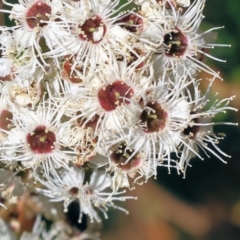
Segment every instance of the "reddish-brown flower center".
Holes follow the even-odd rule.
[[[110,156],[110,158],[114,163],[118,165],[118,167],[122,169],[123,170],[127,171],[132,169],[135,168],[135,169],[141,166],[142,161],[140,155],[137,153],[136,152],[133,156],[134,150],[130,148],[128,148],[126,143],[121,143]]]
[[[84,129],[91,128],[95,130],[98,123],[99,120],[100,122],[100,118],[99,115],[95,115],[92,119],[85,119],[87,118],[79,117],[77,120],[77,122],[79,126],[83,126],[86,128]],[[81,114],[81,112],[77,112],[80,114]]]
[[[189,126],[183,130],[183,134],[187,136],[191,139],[194,139],[198,132],[200,128],[200,126],[197,126],[193,124],[195,123],[199,123],[199,119],[198,118],[194,118],[193,120],[192,118],[193,125],[191,126]],[[190,114],[195,114],[195,112],[191,112]]]
[[[76,196],[78,194],[79,190],[77,187],[72,187],[69,191],[69,192],[72,196]]]
[[[47,130],[45,126],[38,126],[35,130],[27,135],[27,142],[30,148],[34,153],[41,154],[50,153],[54,150],[55,146],[56,138],[54,133],[50,131]]]
[[[70,57],[66,57],[64,62],[63,65],[62,74],[63,78],[68,80],[69,81],[73,83],[81,83],[82,81],[82,80],[78,74],[78,72],[82,72],[83,69],[81,65],[78,64],[74,65],[76,60],[76,57],[72,57],[68,56]]]
[[[175,57],[175,56],[179,57],[183,55],[185,52],[188,46],[188,40],[186,36],[178,29],[176,29],[176,30],[166,34],[164,37],[165,50],[165,54],[168,56]]]
[[[8,75],[7,75],[3,77],[0,76],[0,80],[3,81],[12,81],[13,80],[13,76],[10,74]]]
[[[142,112],[140,116],[141,125],[144,132],[150,133],[157,132],[161,130],[165,127],[167,119],[167,114],[163,109],[159,103],[155,102],[148,102],[144,110]]]
[[[47,25],[47,21],[49,20],[49,15],[50,17],[51,13],[52,10],[50,6],[40,0],[41,1],[38,1],[28,9],[26,16],[26,21],[30,28],[34,28],[38,26],[43,27]]]
[[[13,114],[7,110],[2,110],[0,113],[0,129],[7,130],[9,130],[11,127],[11,122],[12,124],[11,119],[13,118]]]
[[[124,104],[128,104],[130,103],[129,99],[132,97],[133,93],[133,91],[131,87],[130,87],[125,83],[119,80],[113,83],[101,88],[98,93],[98,97],[100,104],[103,109],[107,111],[111,111],[115,110],[117,106]]]
[[[129,31],[135,33],[138,32],[142,32],[143,30],[143,19],[139,16],[133,13],[130,14],[124,17],[117,22],[122,23],[124,23],[125,24],[121,26]]]
[[[128,59],[127,60],[127,66],[129,66],[133,64],[134,64],[134,62],[138,61],[140,57],[145,55],[145,54],[141,49],[135,48],[134,49],[135,52],[130,52],[130,55]],[[145,66],[145,62],[143,59],[143,61],[139,63],[136,67],[136,69],[140,69],[143,68],[144,64]]]
[[[95,44],[99,43],[105,35],[106,33],[106,26],[103,22],[101,18],[98,16],[93,16],[85,21],[83,25],[79,25],[79,35],[80,39],[91,42]]]

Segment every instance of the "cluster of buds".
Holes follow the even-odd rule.
[[[217,145],[222,136],[213,132],[213,117],[228,110],[236,110],[228,105],[233,97],[221,100],[215,99],[209,107],[210,88],[215,81],[220,81],[221,77],[203,61],[206,57],[221,61],[210,55],[209,48],[229,46],[215,43],[214,28],[201,33],[199,27],[203,18],[204,0],[154,0],[135,0],[121,5],[119,0],[19,0],[18,5],[3,1],[12,10],[3,10],[16,24],[12,27],[0,26],[0,146],[1,186],[1,233],[8,239],[16,239],[6,229],[7,223],[21,239],[61,239],[99,239],[96,235],[87,232],[88,222],[100,222],[102,215],[107,219],[107,210],[111,207],[127,212],[124,208],[115,205],[114,201],[124,201],[135,197],[124,196],[125,188],[134,189],[136,185],[145,183],[152,177],[157,177],[157,167],[173,169],[184,176],[191,159],[197,157],[201,159],[212,154],[224,162],[227,156]],[[78,215],[75,224],[69,216],[72,208],[77,209]],[[205,93],[200,92],[201,81],[209,81],[209,85]],[[208,73],[209,79],[199,79],[197,74],[201,71]],[[45,230],[46,219],[55,222],[49,231]],[[23,220],[28,218],[28,229],[24,228]],[[123,10],[135,6],[132,10]]]

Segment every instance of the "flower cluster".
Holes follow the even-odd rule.
[[[100,211],[107,219],[107,209],[112,206],[126,212],[128,211],[115,205],[113,201],[124,201],[132,197],[123,196],[124,188],[133,189],[136,185],[146,183],[152,176],[157,177],[157,167],[166,167],[170,170],[174,168],[184,176],[191,158],[215,155],[222,161],[229,156],[221,151],[217,145],[222,136],[214,133],[212,120],[215,115],[234,109],[228,105],[233,97],[221,100],[216,99],[209,105],[211,87],[215,80],[220,81],[219,73],[210,68],[204,61],[206,57],[221,61],[210,55],[209,49],[226,45],[213,43],[215,39],[209,42],[209,36],[216,37],[212,33],[217,27],[201,33],[199,29],[203,16],[205,0],[196,0],[192,3],[188,0],[137,0],[121,5],[119,0],[19,0],[18,4],[4,3],[12,9],[0,11],[10,13],[10,18],[17,24],[12,27],[0,27],[0,64],[0,163],[3,173],[11,177],[2,180],[2,201],[7,207],[14,194],[18,198],[33,198],[39,205],[36,215],[42,214],[46,218],[56,221],[58,211],[54,204],[46,203],[46,197],[56,204],[63,202],[64,212],[69,212],[72,204],[78,204],[78,224],[83,224],[87,215],[91,221],[101,222]],[[82,235],[53,235],[54,229],[50,231],[33,235],[37,239],[84,239]],[[201,81],[209,81],[209,87],[203,95],[200,91]],[[209,74],[210,79],[199,79],[198,74],[201,70]],[[132,4],[136,6],[133,10],[123,11]],[[18,231],[22,230],[19,222],[14,224]],[[21,239],[34,239],[26,233]],[[51,211],[46,210],[48,205]]]

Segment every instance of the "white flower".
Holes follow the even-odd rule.
[[[39,61],[38,57],[35,53],[34,49],[30,48],[25,48],[21,46],[16,45],[16,40],[14,36],[4,27],[0,36],[0,40],[1,46],[0,48],[2,52],[2,58],[0,58],[0,62],[5,65],[0,66],[0,76],[4,77],[4,76],[8,77],[7,80],[14,80],[20,84],[27,86],[33,82],[33,81],[38,82],[43,79],[44,74],[42,71],[39,73],[40,66],[43,66]]]
[[[121,129],[128,126],[131,118],[134,117],[136,109],[136,105],[140,100],[145,88],[152,83],[152,75],[145,77],[143,72],[136,72],[134,67],[127,67],[122,64],[119,66],[115,65],[115,69],[108,69],[98,72],[90,82],[86,86],[82,94],[82,103],[79,109],[80,112],[79,117],[84,119],[88,122],[95,117],[99,115],[99,120],[97,124],[97,129]]]
[[[18,4],[5,3],[13,8],[9,11],[10,10],[0,10],[10,14],[10,18],[16,20],[17,26],[7,29],[12,30],[14,38],[15,48],[21,48],[21,55],[26,55],[25,51],[26,52],[31,52],[27,55],[31,55],[31,59],[34,58],[35,64],[42,68],[43,71],[45,71],[44,67],[49,65],[45,58],[54,55],[55,53],[55,57],[57,53],[54,49],[56,45],[61,45],[63,35],[67,35],[67,32],[61,26],[63,23],[59,22],[58,14],[59,16],[59,10],[63,7],[61,1],[57,0],[52,1],[48,0],[21,0]],[[58,21],[55,20],[58,18]]]
[[[30,86],[25,87],[18,84],[12,81],[10,82],[5,82],[4,86],[1,88],[1,92],[3,96],[4,96],[17,105],[23,107],[30,107],[33,109],[40,100],[42,96],[43,93],[42,92],[41,86],[33,82]]]
[[[145,180],[145,182],[152,176],[154,172],[152,166],[150,165],[146,155],[142,150],[137,151],[128,144],[124,139],[120,138],[115,138],[110,141],[119,142],[110,147],[109,156],[108,155],[109,166],[106,170],[114,174],[113,177],[112,188],[115,193],[120,188],[126,187],[133,190],[135,184],[142,184]],[[130,182],[129,177],[133,179],[133,184]]]
[[[82,233],[74,232],[74,230],[64,222],[59,220],[52,224],[50,230],[47,230],[47,228],[46,223],[42,220],[42,216],[38,215],[36,218],[31,234],[30,232],[25,232],[21,235],[20,240],[43,240],[41,239],[48,240],[86,240],[84,239],[91,240],[99,240],[98,235],[85,232]]]
[[[86,173],[83,168],[75,168],[71,167],[69,171],[64,170],[58,175],[54,176],[54,178],[51,178],[46,181],[38,179],[47,189],[38,189],[38,191],[49,197],[53,201],[57,202],[59,201],[63,201],[64,209],[66,212],[70,203],[75,200],[79,201],[80,207],[79,222],[81,222],[83,214],[87,214],[93,222],[95,220],[98,222],[102,221],[97,211],[97,209],[103,213],[105,218],[107,218],[107,213],[108,207],[114,207],[124,211],[127,211],[123,209],[117,207],[111,202],[114,200],[118,200],[123,201],[131,197],[125,197],[117,196],[122,193],[114,193],[114,195],[107,191],[105,192],[103,191],[111,186],[111,178],[108,174],[103,171],[99,170],[95,170],[91,175],[89,183],[86,179],[89,173]]]
[[[68,168],[68,163],[74,159],[73,157],[76,153],[63,150],[65,146],[62,142],[62,137],[66,134],[64,125],[60,123],[63,112],[61,110],[61,105],[58,107],[54,107],[50,102],[44,101],[39,105],[35,111],[31,111],[26,109],[18,109],[12,105],[13,117],[11,121],[14,127],[10,131],[2,129],[0,130],[7,135],[7,139],[1,144],[0,149],[1,153],[0,157],[1,161],[11,165],[17,162],[20,162],[24,168],[32,168],[35,170],[40,166],[44,169],[44,173],[48,175],[50,171],[54,171],[56,168],[63,167]]]
[[[95,0],[91,0],[87,1],[80,1],[79,6],[72,6],[66,3],[63,15],[63,20],[67,23],[65,28],[70,29],[70,35],[64,39],[63,45],[58,47],[57,51],[61,52],[62,55],[74,55],[76,60],[73,69],[81,64],[83,68],[83,74],[86,75],[86,71],[89,69],[94,72],[98,66],[105,62],[111,64],[119,56],[125,56],[124,49],[132,50],[131,42],[136,42],[137,38],[126,30],[120,27],[117,22],[120,17],[114,15],[121,10],[122,6],[117,9],[116,8],[119,4],[119,0],[110,1],[110,0],[105,1]]]
[[[170,85],[160,81],[158,85],[146,90],[146,93],[140,106],[137,114],[135,120],[127,131],[127,133],[120,133],[124,136],[125,134],[128,139],[128,146],[136,151],[142,151],[146,153],[146,158],[150,161],[149,165],[154,169],[154,174],[156,177],[158,164],[162,163],[164,159],[168,158],[168,166],[170,171],[170,169],[172,162],[170,155],[173,152],[178,152],[177,147],[180,143],[182,141],[181,132],[188,123],[190,112],[190,106],[186,99],[186,96],[183,95],[183,91],[189,83],[184,83],[184,78],[176,84]]]
[[[203,18],[203,11],[206,0],[131,0],[123,4],[118,0],[19,0],[18,5],[4,1],[12,10],[1,9],[0,12],[10,13],[10,17],[15,21],[16,27],[0,27],[0,167],[0,187],[1,197],[8,202],[13,194],[21,195],[19,183],[30,193],[38,192],[37,198],[41,204],[39,210],[45,218],[55,222],[49,231],[45,231],[45,227],[38,216],[32,233],[23,233],[20,240],[56,240],[68,240],[99,239],[87,233],[83,234],[59,221],[63,214],[62,204],[69,224],[76,224],[70,221],[72,206],[77,205],[81,210],[76,209],[78,220],[83,226],[88,215],[90,220],[100,222],[102,213],[107,219],[107,211],[111,207],[119,209],[127,213],[125,209],[114,205],[113,201],[124,201],[133,197],[121,195],[126,191],[117,191],[122,188],[134,189],[136,184],[142,184],[154,175],[156,179],[158,167],[176,168],[178,172],[185,172],[190,160],[196,156],[202,159],[201,150],[207,156],[213,154],[222,161],[228,156],[216,145],[223,135],[214,134],[212,125],[229,123],[215,123],[211,120],[216,114],[235,109],[228,106],[233,97],[214,101],[211,108],[204,110],[208,103],[208,95],[214,79],[210,84],[205,95],[201,96],[198,85],[201,80],[196,80],[197,73],[203,70],[216,78],[220,78],[218,74],[202,61],[204,56],[221,61],[208,53],[208,49],[224,45],[211,43],[208,39],[217,28],[213,28],[201,33],[199,27]],[[123,7],[130,6],[131,1],[137,4],[137,8],[126,12]],[[15,204],[21,198],[14,198]],[[33,183],[39,184],[37,189]],[[50,202],[58,205],[53,207]]]
[[[54,21],[57,17],[58,12],[62,7],[61,1],[57,0],[52,1],[46,0],[32,0],[28,1],[24,0],[20,0],[18,4],[8,4],[13,7],[10,12],[10,18],[15,19],[18,23],[18,28],[14,32],[16,39],[17,43],[21,46],[26,47],[34,46],[38,49],[39,38],[43,36],[48,44],[50,49],[51,49],[60,36],[59,35],[63,30],[58,22]]]
[[[190,117],[190,121],[187,127],[183,130],[182,134],[185,136],[179,147],[181,150],[181,155],[179,161],[177,165],[178,170],[182,171],[185,176],[186,169],[189,164],[190,159],[196,156],[203,160],[203,157],[199,154],[200,149],[207,157],[210,157],[208,153],[211,153],[223,162],[225,162],[223,157],[231,157],[223,152],[217,145],[224,135],[220,134],[215,134],[213,130],[213,126],[221,124],[225,125],[236,125],[235,123],[223,122],[213,122],[212,119],[215,116],[220,113],[226,113],[227,110],[232,110],[237,111],[237,109],[228,106],[229,102],[235,97],[226,98],[222,100],[215,99],[215,100],[210,108],[205,110],[206,106],[209,101],[209,95],[214,79],[210,83],[208,88],[202,97],[198,88],[199,82],[194,80],[194,92],[191,94],[189,91],[189,97],[191,102],[190,109],[191,110]]]
[[[168,24],[163,24],[163,31],[161,36],[158,37],[163,38],[163,43],[158,51],[159,56],[157,56],[156,63],[162,70],[164,72],[169,71],[170,68],[174,71],[180,71],[180,74],[188,74],[191,78],[192,74],[191,72],[193,69],[196,71],[202,70],[214,76],[220,77],[218,73],[213,70],[200,59],[202,55],[209,57],[218,61],[224,61],[214,57],[207,53],[206,49],[211,49],[217,46],[228,46],[230,45],[217,44],[209,43],[203,38],[209,33],[219,28],[213,28],[206,31],[202,33],[199,33],[199,27],[203,18],[204,18],[202,12],[205,5],[205,0],[200,0],[198,1],[194,1],[190,7],[182,14],[178,11],[172,9],[172,15],[168,15]]]

